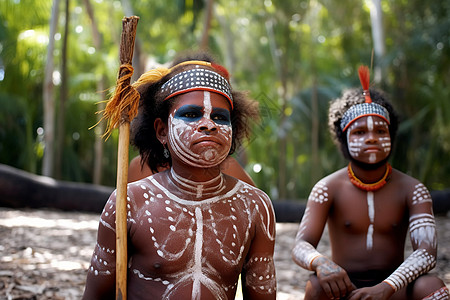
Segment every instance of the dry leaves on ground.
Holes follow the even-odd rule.
[[[0,300],[6,299],[17,300],[34,299],[41,300],[80,299],[84,288],[86,272],[95,243],[99,216],[95,214],[72,212],[63,212],[44,210],[14,210],[0,207]],[[290,254],[298,224],[277,223],[277,234],[275,250],[275,262],[277,270],[278,291],[277,300],[303,299],[303,289],[310,273],[293,264]],[[437,222],[439,241],[438,265],[434,271],[450,286],[450,217],[437,217]],[[328,241],[325,233],[323,241],[319,245],[319,250],[325,253],[329,253]]]

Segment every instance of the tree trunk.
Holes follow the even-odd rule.
[[[236,58],[234,46],[235,42],[235,38],[231,30],[230,19],[225,16],[218,13],[214,4],[214,14],[216,18],[220,25],[222,31],[224,35],[224,40],[222,45],[222,49],[225,49],[223,55],[224,53],[224,64],[227,68],[230,74],[234,74],[235,67],[236,63]],[[233,78],[230,79],[233,80]]]
[[[213,0],[205,0],[206,4],[206,8],[204,25],[200,44],[200,49],[207,50],[209,47],[209,32],[210,30],[213,13]]]
[[[105,130],[105,126],[104,122],[99,122],[95,129],[94,159],[93,182],[95,184],[101,184],[102,179],[103,159],[104,142],[101,136]],[[90,0],[83,0],[88,15],[91,22],[91,27],[93,42],[97,52],[102,48],[103,39],[101,34],[98,28],[93,8],[91,4]],[[100,94],[101,100],[106,99],[106,77],[103,73],[100,79],[97,83],[97,90]],[[100,101],[97,106],[97,111],[102,111],[105,107],[105,103],[102,101]],[[97,121],[99,121],[102,115],[97,114]]]
[[[50,21],[49,42],[47,52],[46,64],[44,72],[43,100],[44,104],[43,106],[44,118],[44,137],[45,147],[42,170],[42,174],[46,176],[53,176],[54,159],[55,113],[53,76],[54,66],[54,56],[53,54],[55,46],[55,41],[54,37],[56,32],[59,13],[59,6],[60,0],[53,0],[52,12]]]
[[[68,97],[68,76],[67,65],[68,59],[67,55],[68,51],[69,26],[70,18],[70,12],[69,8],[70,4],[70,0],[65,0],[65,21],[63,41],[62,49],[61,70],[61,87],[59,108],[57,118],[57,137],[56,141],[57,147],[56,146],[55,169],[55,178],[60,179],[62,178],[63,160],[64,149],[65,143],[65,121],[66,105]]]
[[[313,185],[318,181],[320,174],[320,170],[321,166],[319,158],[319,113],[318,103],[317,82],[317,77],[314,69],[312,76],[314,77],[313,82],[311,100],[311,119],[312,125],[311,123],[312,128],[311,133],[311,185]],[[311,63],[314,64],[314,62]]]
[[[273,62],[277,73],[277,77],[280,81],[282,86],[280,98],[281,98],[281,114],[278,128],[279,146],[279,152],[278,159],[279,157],[278,168],[278,198],[282,200],[286,198],[287,194],[286,183],[286,145],[287,135],[285,127],[286,116],[287,98],[287,89],[286,82],[284,79],[281,61],[277,50],[275,35],[273,31],[273,21],[268,19],[265,23],[269,41]]]
[[[385,54],[385,42],[383,26],[382,17],[381,0],[372,0],[372,4],[370,8],[370,12],[372,33],[376,62],[374,68],[374,82],[379,84],[384,76],[384,67],[383,58]]]

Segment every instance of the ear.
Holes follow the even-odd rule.
[[[164,123],[161,118],[157,118],[154,122],[154,127],[157,139],[163,144],[163,145],[167,143],[167,141],[168,129],[167,124]]]

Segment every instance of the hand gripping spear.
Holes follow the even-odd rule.
[[[123,26],[122,30],[119,55],[121,65],[119,71],[116,87],[114,94],[109,100],[106,106],[100,121],[104,119],[108,119],[108,127],[104,135],[108,137],[114,128],[119,128],[118,151],[117,180],[116,187],[116,300],[126,300],[127,292],[127,210],[126,202],[127,194],[127,183],[129,156],[130,122],[137,114],[139,103],[139,93],[130,85],[131,77],[133,73],[132,62],[137,24],[140,18],[136,16],[124,17],[121,22]]]

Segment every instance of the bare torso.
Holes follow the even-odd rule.
[[[261,262],[249,264],[249,260],[255,257],[251,249],[258,231],[260,238],[262,229],[264,238],[259,243],[274,243],[274,234],[273,213],[268,197],[261,191],[247,184],[225,175],[227,183],[222,195],[198,200],[184,199],[176,191],[168,180],[167,172],[163,172],[128,185],[128,224],[129,238],[128,299],[156,299],[234,299],[238,278],[243,268],[251,269],[252,273],[265,278],[255,288],[266,289],[265,294],[274,294],[276,286],[274,270],[268,270],[266,266],[273,264],[272,254],[261,252]],[[101,218],[104,231],[112,231],[114,220],[114,197],[110,197]],[[100,247],[113,247],[111,239],[99,240]],[[93,260],[92,265],[106,268],[99,263]],[[106,281],[114,280],[111,275],[106,275]],[[112,258],[104,257],[104,262]],[[109,260],[108,265],[115,263]]]
[[[404,261],[404,247],[409,221],[407,198],[408,186],[401,183],[403,175],[399,172],[394,171],[388,184],[380,190],[371,193],[355,188],[348,179],[346,167],[325,179],[328,183],[329,193],[332,199],[328,221],[328,226],[332,251],[332,257],[335,262],[349,272],[358,272],[372,270],[393,270]]]
[[[429,209],[431,201],[427,190],[423,200],[419,200],[423,185],[413,178],[398,171],[394,170],[387,184],[382,188],[373,192],[364,191],[355,187],[348,179],[346,167],[320,180],[313,189],[308,200],[308,206],[301,224],[297,238],[304,240],[316,247],[320,239],[321,234],[326,223],[329,231],[333,261],[343,268],[348,272],[361,272],[371,270],[393,270],[404,261],[404,246],[411,215],[423,213],[430,213]]]

